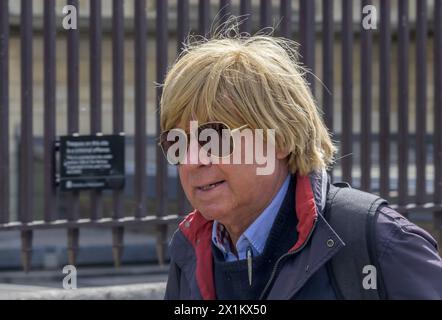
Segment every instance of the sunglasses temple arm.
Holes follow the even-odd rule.
[[[231,132],[233,132],[244,129],[244,128],[248,127],[248,124],[246,124],[242,126],[231,130]]]

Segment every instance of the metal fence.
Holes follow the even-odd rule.
[[[257,8],[252,0],[224,1],[216,2],[222,21],[231,13],[258,17],[258,25],[253,25],[253,19],[247,19],[240,27],[242,32],[252,32],[258,28],[274,25],[274,17],[281,20],[275,31],[277,35],[295,39],[301,44],[300,49],[303,61],[314,72],[321,71],[323,85],[319,88],[312,73],[307,78],[323,109],[325,121],[330,130],[334,132],[334,117],[341,117],[342,127],[335,133],[343,157],[337,162],[342,174],[331,173],[336,179],[352,182],[355,167],[360,169],[359,188],[376,192],[390,200],[393,206],[406,215],[411,210],[429,210],[433,212],[436,226],[441,226],[442,208],[442,1],[434,1],[434,12],[428,12],[428,2],[421,0],[412,1],[417,13],[415,24],[409,18],[409,0],[399,0],[397,12],[398,26],[393,36],[391,25],[391,1],[379,1],[380,25],[375,34],[380,46],[373,46],[374,32],[354,23],[354,4],[369,5],[369,0],[277,1],[261,0]],[[107,226],[112,229],[114,262],[120,265],[124,231],[128,225],[151,224],[157,231],[157,250],[160,263],[164,262],[168,224],[180,221],[181,216],[175,212],[168,212],[167,165],[160,152],[156,153],[156,208],[152,213],[146,206],[146,85],[146,50],[148,29],[145,0],[134,0],[134,40],[135,78],[134,189],[135,205],[129,215],[124,210],[124,192],[116,191],[112,194],[112,213],[110,217],[103,217],[103,192],[91,191],[89,218],[81,218],[79,211],[79,192],[67,194],[67,217],[62,219],[57,209],[57,191],[52,180],[54,165],[52,159],[54,142],[56,138],[56,49],[57,33],[55,0],[44,0],[44,134],[43,139],[44,181],[42,186],[44,195],[44,220],[36,220],[34,216],[33,164],[34,158],[32,58],[33,20],[33,0],[21,0],[20,30],[21,48],[21,125],[20,129],[17,221],[10,221],[10,206],[9,71],[9,47],[10,27],[9,0],[0,0],[0,231],[17,230],[21,231],[23,268],[27,271],[31,264],[33,229],[65,228],[68,232],[68,262],[74,265],[79,247],[79,230],[84,227]],[[90,134],[100,134],[102,130],[102,0],[90,0],[89,42],[90,46]],[[124,132],[124,115],[125,21],[122,0],[112,0],[112,12],[113,134]],[[68,134],[79,133],[79,29],[67,30],[67,111]],[[213,1],[199,0],[197,7],[198,30],[191,30],[189,17],[191,8],[188,0],[176,0],[177,25],[175,31],[178,54],[183,40],[189,32],[207,34],[212,22]],[[155,5],[156,82],[162,83],[168,65],[169,21],[169,4],[167,0],[156,0]],[[434,73],[434,101],[427,100],[427,41],[430,36],[433,40]],[[376,49],[379,56],[379,105],[374,108],[372,85],[372,57]],[[391,90],[398,90],[398,128],[396,133],[391,130]],[[355,106],[353,100],[354,68],[359,68],[361,75],[360,106]],[[342,73],[340,114],[336,112],[333,94],[338,85],[335,78],[337,72]],[[416,101],[409,101],[409,70],[416,67]],[[409,108],[412,103],[416,108],[415,133],[409,129]],[[360,40],[360,65],[356,66],[353,61],[355,36]],[[315,68],[316,46],[320,42],[322,49],[322,71]],[[434,103],[432,133],[427,130],[428,103]],[[416,42],[416,58],[410,64],[409,41],[413,35]],[[177,199],[180,214],[185,212],[186,200],[180,187]],[[360,112],[360,132],[354,129],[353,112],[357,107]],[[379,131],[374,133],[371,114],[379,111]],[[397,187],[392,187],[390,173],[393,166],[397,167],[398,175]],[[339,65],[334,62],[334,45],[337,40],[341,46]],[[373,188],[373,165],[379,168],[377,188]],[[336,23],[333,15],[338,5],[342,20]],[[397,73],[390,69],[391,59],[397,59]],[[320,24],[317,20],[317,3],[321,3]],[[427,178],[427,166],[432,168],[435,177]],[[391,43],[397,41],[398,52],[392,52]],[[410,149],[415,151],[415,162],[410,161]],[[416,174],[410,178],[409,167],[415,167]],[[392,77],[397,77],[397,88],[392,88]],[[66,4],[78,6],[78,0],[69,0]],[[346,156],[355,153],[357,147],[361,157]],[[156,93],[158,102],[162,89],[158,87]],[[156,113],[157,134],[159,129],[159,119]],[[410,192],[410,184],[415,186],[415,192]],[[297,12],[292,9],[295,4],[300,8]],[[379,154],[378,158],[373,161],[373,154]],[[428,180],[434,185],[427,189]],[[391,153],[397,154],[393,161]]]

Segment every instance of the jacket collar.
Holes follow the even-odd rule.
[[[317,220],[324,210],[328,186],[327,173],[323,170],[318,172],[313,172],[306,176],[296,175],[296,189],[287,191],[294,192],[296,206],[295,210],[298,221],[297,229],[298,235],[297,243],[288,251],[290,252],[296,251],[305,245],[314,229]],[[197,209],[191,213],[180,223],[179,228],[183,234],[191,244],[195,252],[196,260],[195,278],[203,299],[210,300],[216,298],[213,271],[213,266],[211,246],[211,238],[213,221],[205,219]]]

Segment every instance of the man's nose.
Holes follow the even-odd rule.
[[[188,164],[196,166],[205,166],[210,165],[212,164],[212,160],[210,156],[199,144],[200,143],[190,143],[188,148],[186,162]]]

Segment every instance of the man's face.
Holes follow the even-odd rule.
[[[178,167],[180,179],[185,193],[193,207],[200,211],[207,220],[217,220],[224,224],[235,224],[238,219],[245,218],[252,213],[259,213],[267,206],[277,191],[277,186],[284,180],[288,173],[288,169],[285,159],[287,155],[277,152],[275,167],[272,173],[267,175],[257,175],[257,168],[264,166],[253,163],[246,165],[244,160],[239,164],[215,164],[208,161],[201,161],[195,164],[183,164]],[[235,153],[240,152],[239,158],[244,159],[246,148],[250,153],[250,148],[254,143],[248,140],[235,147],[231,157],[231,161]],[[188,158],[192,152],[196,152],[200,150],[189,150]]]

